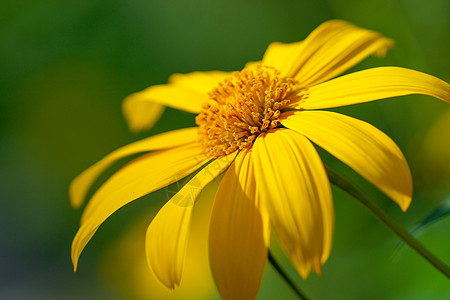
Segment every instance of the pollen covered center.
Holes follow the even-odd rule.
[[[237,150],[250,149],[258,135],[278,126],[280,114],[294,98],[293,93],[295,89],[295,81],[292,79],[280,77],[279,72],[271,68],[259,66],[251,69],[244,69],[239,72],[234,72],[231,77],[222,82],[209,93],[210,100],[204,104],[201,112],[196,118],[196,122],[199,127],[199,140],[206,154],[214,158],[229,154]]]

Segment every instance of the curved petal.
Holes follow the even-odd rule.
[[[202,106],[208,99],[208,93],[221,81],[230,76],[229,72],[212,71],[208,72],[195,72],[187,74],[174,74],[169,79],[169,83],[165,84],[152,86],[142,91],[132,94],[125,99],[123,103],[123,112],[131,129],[136,131],[149,128],[155,122],[155,118],[149,118],[145,121],[145,115],[150,112],[156,115],[156,112],[150,111],[160,109],[159,105],[168,106],[177,109],[193,113],[197,113],[201,111]]]
[[[151,129],[154,125],[160,118],[165,109],[165,106],[157,103],[153,103],[146,101],[134,100],[136,101],[123,101],[122,106],[122,110],[126,120],[128,126],[131,131],[136,133],[145,130]]]
[[[280,121],[283,125],[302,134],[340,160],[346,164],[382,191],[400,206],[404,212],[409,207],[412,195],[412,177],[406,160],[398,146],[385,134],[370,124],[354,118],[337,113],[322,111],[305,111],[301,112],[287,113],[281,117],[287,119]]]
[[[209,240],[211,270],[221,297],[226,300],[231,299],[254,299],[258,293],[266,264],[269,239],[269,224],[267,216],[260,207],[255,198],[255,186],[252,161],[250,152],[240,152],[231,166],[224,176],[216,196],[211,217]]]
[[[301,92],[305,94],[304,100],[291,106],[300,109],[312,109],[329,108],[349,105],[377,100],[392,97],[414,94],[419,94],[428,95],[450,103],[450,85],[442,80],[427,74],[408,69],[396,67],[379,67],[365,70],[349,74],[314,86]]]
[[[163,285],[172,290],[179,286],[181,278],[188,238],[190,221],[193,207],[192,205],[184,206],[179,206],[169,200],[160,210],[153,220],[148,228],[146,236],[146,252],[147,262],[154,274]]]
[[[323,24],[324,28],[317,34],[312,33],[304,42],[304,46],[301,58],[301,62],[296,62],[300,65],[295,76],[301,86],[311,86],[338,76],[370,55],[373,54],[380,56],[384,55],[393,45],[393,41],[380,35],[379,33],[357,27],[343,21],[335,20]]]
[[[321,273],[321,266],[327,259],[330,253],[334,223],[334,215],[330,185],[320,157],[311,143],[302,135],[291,130],[279,129],[260,135],[256,140],[253,147],[253,152],[256,183],[263,204],[268,210],[269,216],[280,242],[295,268],[303,278],[307,277],[311,268],[317,273]]]
[[[217,293],[210,269],[208,247],[209,222],[213,203],[219,185],[222,178],[218,177],[205,187],[199,195],[192,213],[185,262],[180,286],[174,290],[169,290],[149,271],[146,257],[144,236],[149,222],[149,217],[153,218],[156,212],[153,207],[144,211],[128,225],[112,243],[106,247],[105,253],[101,255],[101,268],[102,274],[109,282],[112,288],[119,292],[126,299],[144,300],[148,299],[167,300],[183,300],[187,299],[204,300],[211,300]]]
[[[160,282],[168,288],[173,289],[180,284],[188,238],[192,208],[197,197],[206,185],[223,172],[234,159],[235,154],[215,160],[208,165],[197,174],[169,201],[164,205],[155,217],[148,228],[146,238],[146,254],[148,265]]]
[[[72,245],[72,259],[75,270],[80,253],[101,224],[112,214],[121,207],[136,199],[177,181],[196,170],[208,160],[202,153],[201,147],[196,144],[189,144],[175,148],[154,152],[141,156],[124,167],[107,180],[94,195],[86,207],[81,220],[81,226],[74,239]]]
[[[265,52],[262,60],[262,64],[268,66],[274,67],[276,70],[280,71],[283,76],[288,76],[294,74],[289,70],[295,65],[298,60],[300,55],[303,48],[303,43],[301,40],[300,42],[288,43],[274,42],[269,45]]]
[[[251,61],[246,63],[244,68],[247,69],[251,69],[256,68],[261,65],[261,61]]]
[[[198,127],[176,130],[154,136],[129,144],[114,151],[87,169],[73,180],[70,186],[69,193],[72,206],[76,208],[81,206],[88,190],[97,177],[107,168],[119,159],[138,153],[168,148],[181,145],[196,141]]]
[[[389,48],[393,46],[393,41],[384,37],[376,32],[356,27],[351,24],[341,20],[332,20],[322,24],[316,29],[302,42],[290,44],[279,44],[271,45],[265,55],[263,62],[273,66],[287,76],[296,78],[302,87],[310,86],[330,79],[339,75],[371,54],[375,54],[379,56],[384,55]]]
[[[187,183],[169,200],[179,206],[193,206],[198,196],[205,186],[207,185],[214,179],[226,170],[232,162],[236,156],[236,152],[229,155],[217,159],[212,162],[206,166],[200,171]]]

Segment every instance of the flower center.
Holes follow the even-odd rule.
[[[259,66],[251,69],[244,69],[239,72],[234,72],[231,77],[222,82],[209,93],[210,101],[204,104],[201,112],[196,118],[196,123],[199,127],[199,141],[206,154],[214,158],[227,155],[237,150],[250,149],[258,135],[278,126],[280,114],[296,96],[291,96],[296,87],[293,79],[279,77],[279,72],[271,68]]]

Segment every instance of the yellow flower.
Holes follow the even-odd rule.
[[[101,172],[118,159],[135,153],[154,151],[142,155],[117,172],[99,188],[85,208],[81,221],[81,226],[72,243],[72,258],[75,268],[81,252],[100,225],[114,212],[127,203],[170,184],[198,170],[197,174],[168,202],[164,205],[148,227],[146,238],[147,262],[158,279],[171,290],[180,284],[193,205],[200,190],[216,177],[224,173],[214,201],[209,228],[209,252],[211,269],[218,291],[224,299],[253,299],[258,292],[267,260],[270,230],[274,229],[283,249],[300,275],[305,279],[312,269],[319,274],[330,253],[333,231],[334,215],[330,185],[321,160],[311,141],[324,149],[352,168],[387,195],[405,211],[411,202],[412,182],[410,171],[402,152],[390,138],[368,123],[337,113],[318,110],[410,94],[426,94],[450,103],[450,85],[432,76],[408,69],[393,67],[373,68],[332,79],[371,54],[382,55],[391,47],[392,41],[375,32],[358,28],[343,21],[335,20],[322,24],[303,41],[289,44],[274,43],[269,46],[261,62],[249,64],[240,72],[200,72],[172,75],[169,84],[154,86],[128,97],[124,103],[124,111],[130,125],[135,131],[152,126],[164,105],[198,114],[196,118],[197,127],[171,131],[130,144],[113,152],[86,170],[73,181],[71,188],[72,205],[80,206],[88,188]]]

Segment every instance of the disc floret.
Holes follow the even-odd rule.
[[[201,112],[196,118],[196,122],[199,127],[199,141],[207,155],[215,158],[229,154],[237,150],[250,149],[258,135],[279,126],[279,117],[282,111],[287,108],[290,102],[294,99],[295,83],[293,79],[280,77],[280,73],[272,68],[259,66],[232,73],[232,76],[222,82],[209,93],[210,100],[204,104]]]

